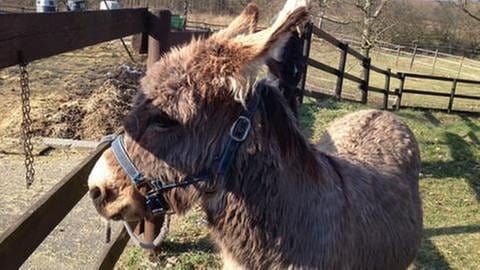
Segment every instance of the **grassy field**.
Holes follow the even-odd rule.
[[[396,62],[396,53],[375,49],[371,52],[372,64],[382,69],[391,68],[392,72],[408,72],[432,75],[432,69],[433,57],[418,55],[411,70],[410,67],[411,56],[402,54]],[[310,57],[316,60],[334,67],[338,67],[340,51],[323,40],[313,39],[311,50]],[[332,75],[314,68],[309,68],[307,80],[307,84],[310,88],[317,89],[327,93],[333,94],[335,87],[336,77]],[[421,106],[446,109],[449,101],[449,97],[439,97],[409,94],[404,94],[402,101],[402,105]],[[450,93],[452,83],[429,80],[407,78],[405,88],[415,89],[435,92]],[[434,75],[456,78],[459,67],[460,60],[455,58],[444,58],[437,59],[436,67]],[[462,69],[459,78],[471,79],[480,81],[480,63],[467,62]],[[458,110],[479,111],[480,107],[480,101],[461,99],[455,99],[453,108]],[[352,56],[347,56],[346,72],[358,77],[362,77],[362,65]],[[456,94],[462,94],[480,96],[480,85],[458,83]],[[345,80],[342,94],[343,93],[348,97],[360,100],[361,93],[358,89],[358,84]],[[371,71],[370,76],[370,85],[375,87],[384,88],[385,82],[385,75]],[[373,100],[379,107],[382,103],[383,95],[376,93],[369,93],[369,100]],[[399,86],[399,80],[392,78],[390,88],[392,91]],[[394,104],[394,96],[389,99],[389,107]]]
[[[424,235],[421,249],[412,269],[477,269],[480,264],[480,192],[480,119],[466,116],[408,110],[404,110],[397,115],[412,128],[420,144],[423,165],[420,184],[424,211]],[[131,247],[125,252],[118,265],[117,269],[143,269],[147,267],[159,269],[215,269],[220,267],[221,263],[213,245],[209,239],[203,217],[198,210],[193,210],[186,217],[174,218],[169,237],[164,246],[164,251],[155,262],[149,261],[142,251],[135,247]],[[318,141],[329,122],[338,117],[366,107],[357,104],[336,102],[332,100],[318,101],[308,98],[300,110],[300,123],[304,131],[311,141]]]

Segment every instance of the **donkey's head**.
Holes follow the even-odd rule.
[[[258,11],[257,7],[251,4],[225,29],[204,40],[194,40],[188,45],[171,51],[151,67],[141,82],[143,90],[133,109],[126,118],[124,125],[125,132],[124,144],[130,160],[147,179],[158,179],[164,184],[181,182],[187,175],[193,175],[211,167],[222,149],[226,134],[244,107],[252,89],[251,85],[258,67],[279,48],[283,46],[293,28],[307,20],[308,13],[305,0],[288,1],[273,25],[265,30],[253,33],[257,23]],[[96,164],[90,175],[88,182],[91,197],[98,211],[105,217],[114,219],[135,220],[150,216],[150,210],[146,206],[145,193],[147,189],[135,187],[115,157],[112,149],[108,149]],[[163,193],[164,200],[175,212],[184,212],[205,192],[205,185],[200,184],[186,188],[176,188]]]

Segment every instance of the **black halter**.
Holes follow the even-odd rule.
[[[118,135],[113,141],[111,147],[118,162],[124,171],[130,178],[134,186],[138,189],[142,186],[146,185],[150,188],[145,197],[147,206],[151,211],[153,215],[158,215],[166,212],[169,208],[163,196],[163,192],[180,187],[185,187],[203,181],[210,181],[216,177],[226,175],[235,159],[236,155],[241,144],[245,141],[248,136],[252,126],[252,120],[259,104],[262,90],[267,86],[263,80],[256,85],[248,103],[246,110],[244,110],[232,125],[229,131],[227,141],[221,154],[215,163],[216,168],[211,168],[194,175],[187,176],[177,183],[164,184],[160,179],[147,179],[136,167],[130,158],[126,150],[124,143],[123,135]]]

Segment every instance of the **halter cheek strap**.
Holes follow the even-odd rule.
[[[145,179],[143,175],[135,166],[129,156],[125,148],[124,144],[123,135],[119,135],[113,140],[111,147],[113,151],[115,158],[122,168],[124,172],[128,175],[133,184],[137,187],[141,186],[144,182]]]
[[[136,167],[133,162],[130,158],[127,152],[125,147],[123,135],[118,135],[112,143],[111,148],[117,161],[122,168],[125,173],[127,174],[135,188],[139,189],[144,185],[148,184],[145,177]],[[146,206],[151,210],[153,215],[158,215],[164,213],[168,210],[167,204],[162,196],[152,196],[151,192],[160,189],[159,183],[162,183],[158,180],[154,180],[151,184],[153,188],[146,196]]]

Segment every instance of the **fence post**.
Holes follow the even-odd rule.
[[[400,50],[401,50],[400,46],[397,47],[397,51],[395,65],[398,69],[398,63],[400,54]]]
[[[161,56],[164,53],[168,50],[169,44],[170,23],[171,17],[171,12],[168,10],[155,10],[149,15],[148,32],[149,36],[148,41],[148,48],[147,69],[151,67]],[[144,221],[144,238],[146,242],[153,242],[155,237],[155,233],[159,231],[161,227],[162,222],[153,222],[146,219]],[[159,250],[155,250],[151,252],[154,254]]]
[[[313,23],[309,23],[305,26],[303,50],[304,64],[302,76],[300,84],[300,89],[299,104],[302,104],[304,95],[307,76],[308,64],[307,62],[309,57],[311,43],[312,33],[312,27]]]
[[[400,109],[402,96],[405,83],[406,77],[404,73],[399,73],[400,77],[400,81],[399,90],[396,102],[396,110],[398,110]]]
[[[391,69],[389,68],[387,68],[385,76],[384,96],[383,109],[388,109],[388,102],[390,87]]]
[[[157,10],[149,13],[148,34],[149,35],[148,42],[148,48],[147,69],[159,59],[161,55],[167,51],[169,46],[169,38],[170,28],[171,12],[168,10]]]
[[[339,69],[339,73],[337,76],[336,86],[335,93],[335,97],[340,100],[343,84],[344,76],[346,63],[348,52],[348,46],[350,46],[346,43],[340,43],[339,49],[340,48],[341,49],[341,53],[339,62],[339,66],[338,71]]]
[[[432,76],[434,73],[436,64],[438,55],[438,49],[436,49],[434,56],[432,68]]]
[[[411,64],[410,62],[410,67],[409,69],[411,70],[413,66],[417,51],[417,49],[418,45],[416,44],[415,43],[414,50],[412,55]]]
[[[362,60],[363,72],[363,81],[361,85],[362,95],[361,102],[364,104],[366,104],[368,99],[369,79],[370,75],[370,67],[371,59],[369,58],[365,58]]]
[[[457,83],[457,79],[454,79],[453,82],[451,90],[450,95],[449,101],[448,108],[447,112],[450,113],[451,113],[453,105],[454,98],[456,90]]]
[[[458,78],[460,75],[463,65],[465,57],[466,56],[463,56],[459,65],[459,67],[456,78]]]

